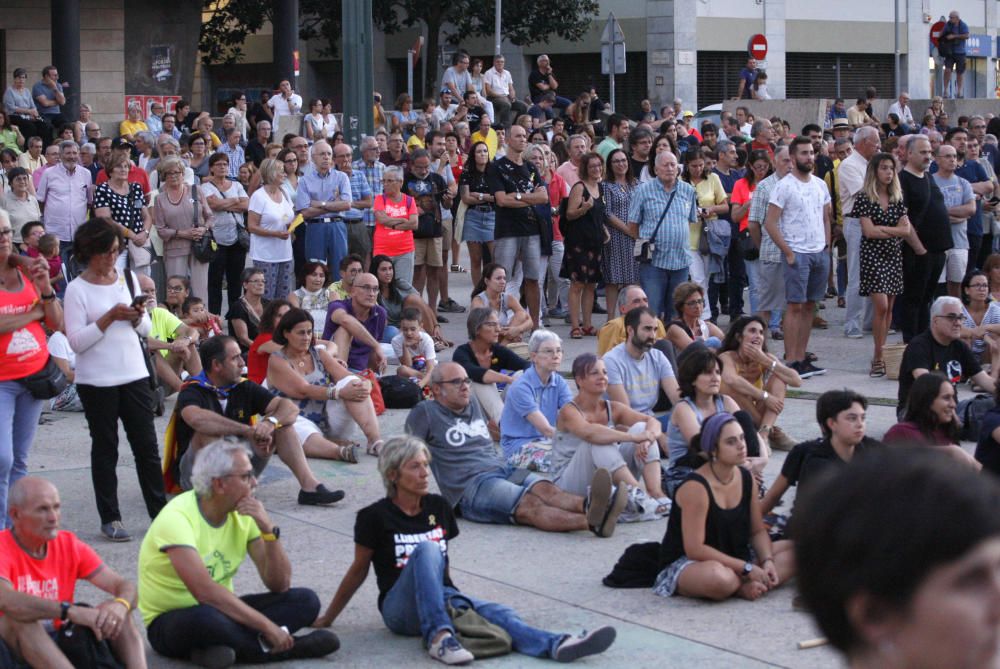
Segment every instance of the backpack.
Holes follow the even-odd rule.
[[[397,375],[386,375],[378,378],[385,407],[389,409],[411,409],[422,399],[422,390],[416,383]]]
[[[961,424],[959,435],[961,440],[972,441],[979,441],[982,420],[988,411],[993,408],[995,404],[992,396],[985,394],[978,394],[972,398],[965,399],[958,402],[956,412]]]

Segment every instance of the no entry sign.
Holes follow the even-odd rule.
[[[747,49],[749,56],[758,60],[762,60],[766,59],[768,48],[767,40],[764,34],[755,34],[749,38]]]
[[[930,31],[930,39],[933,45],[937,48],[941,34],[945,27],[945,21],[938,21],[931,26]]]

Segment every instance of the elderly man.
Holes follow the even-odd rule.
[[[216,152],[226,155],[228,158],[229,167],[226,177],[232,181],[236,181],[239,175],[239,170],[246,161],[244,150],[241,144],[242,136],[239,129],[234,126],[224,130],[223,142],[219,147]]]
[[[897,101],[891,104],[887,113],[895,113],[902,124],[912,128],[914,125],[914,119],[910,105],[910,97],[908,92],[904,91],[899,94]]]
[[[321,605],[313,590],[291,587],[291,565],[280,539],[281,532],[254,494],[257,484],[246,443],[218,440],[201,448],[191,473],[194,489],[176,496],[151,523],[139,553],[139,603],[151,645],[159,654],[213,667],[229,667],[235,662],[258,663],[322,657],[339,649],[339,641],[333,633],[321,629],[296,638],[293,633],[313,623]],[[232,579],[248,554],[268,592],[238,597],[233,592]]]
[[[957,297],[943,296],[936,299],[930,309],[930,325],[928,329],[912,338],[905,349],[900,368],[897,400],[900,414],[905,408],[914,379],[929,372],[942,372],[954,385],[969,380],[989,394],[994,393],[996,380],[1000,373],[1000,366],[997,362],[1000,351],[1000,338],[990,334],[985,337],[994,363],[989,374],[984,371],[975,355],[961,337],[962,328],[965,317],[962,302]]]
[[[246,159],[254,164],[258,169],[266,154],[266,147],[271,138],[272,127],[270,121],[266,120],[260,120],[256,125],[256,134],[254,138],[248,142],[245,151]]]
[[[345,143],[340,143],[334,149],[334,162],[336,169],[349,177],[352,196],[351,207],[342,213],[347,232],[348,252],[364,258],[370,258],[373,240],[372,235],[373,228],[369,228],[364,221],[365,214],[371,210],[374,201],[374,197],[366,175],[360,171],[355,171],[353,167],[351,146]]]
[[[37,192],[42,174],[47,170],[60,162],[60,149],[58,144],[51,144],[44,149],[43,156],[44,160],[43,164],[32,172],[31,176],[33,185]]]
[[[529,73],[528,84],[531,98],[534,103],[539,103],[546,94],[551,93],[554,106],[564,110],[572,104],[571,100],[558,95],[559,82],[556,80],[549,56],[541,53],[536,60],[537,67]]]
[[[331,270],[332,278],[339,279],[339,262],[348,253],[347,232],[342,215],[350,208],[353,199],[349,175],[333,169],[333,149],[324,139],[314,143],[312,150],[314,170],[309,170],[300,178],[295,205],[296,211],[302,215],[307,224],[305,238],[305,260],[324,262]]]
[[[622,403],[641,413],[651,414],[657,404],[661,389],[673,405],[680,401],[680,392],[673,368],[663,353],[654,347],[657,337],[658,320],[655,313],[648,307],[639,306],[628,311],[624,318],[626,340],[609,350],[603,357],[607,370],[608,382],[607,392],[608,398]],[[669,415],[662,423],[665,433]]]
[[[333,340],[337,345],[337,357],[346,362],[348,368],[357,371],[369,368],[381,373],[386,365],[386,358],[380,345],[387,323],[387,310],[377,303],[378,281],[374,274],[360,273],[354,279],[350,298],[331,302],[328,308],[328,314],[323,333],[323,340]]]
[[[17,159],[17,165],[25,169],[31,174],[45,163],[44,155],[42,155],[44,143],[40,137],[33,136],[27,139],[27,150],[21,153]]]
[[[154,136],[161,134],[163,131],[163,119],[165,112],[165,108],[162,102],[153,101],[149,108],[150,112],[145,121],[149,131],[155,134]]]
[[[89,666],[89,659],[73,652],[97,652],[96,645],[105,645],[116,660],[130,669],[147,667],[142,638],[129,615],[136,602],[136,587],[103,562],[93,549],[70,532],[60,529],[61,503],[56,487],[42,478],[30,476],[21,479],[11,487],[9,509],[12,527],[0,533],[0,609],[5,615],[0,620],[0,667],[17,667],[20,660],[34,667],[65,669]],[[75,604],[75,586],[82,578],[110,595],[106,600],[93,607]],[[73,623],[72,633],[83,638],[74,640],[64,628],[66,621]]]
[[[344,494],[341,490],[332,491],[317,480],[306,460],[304,452],[309,443],[300,443],[293,426],[299,414],[297,406],[290,400],[276,397],[260,386],[241,377],[243,362],[238,343],[229,336],[217,336],[205,341],[197,351],[204,371],[189,380],[178,395],[176,406],[176,446],[167,468],[168,482],[175,488],[190,489],[192,467],[198,451],[209,443],[221,437],[237,437],[248,440],[251,446],[250,459],[258,476],[267,465],[272,454],[276,454],[289,468],[300,484],[298,503],[304,505],[332,504],[343,498]],[[250,419],[254,416],[261,416],[255,424]]]
[[[59,144],[60,164],[52,167],[44,172],[38,186],[37,197],[43,213],[43,222],[48,233],[54,234],[59,238],[61,253],[67,254],[71,245],[75,231],[86,219],[92,200],[92,184],[90,171],[79,166],[79,147],[74,141],[64,141]]]
[[[435,367],[431,374],[431,386],[435,400],[422,402],[409,412],[406,422],[407,432],[425,441],[432,452],[431,468],[442,494],[454,508],[459,508],[465,520],[483,523],[529,525],[545,531],[562,532],[589,529],[599,537],[612,536],[617,519],[627,502],[625,485],[613,490],[608,470],[598,470],[592,479],[589,498],[585,499],[562,491],[552,483],[534,474],[508,466],[495,449],[480,404],[471,395],[471,381],[463,367],[453,362],[444,362]]]
[[[352,172],[360,173],[367,181],[373,203],[375,197],[383,194],[383,186],[382,181],[386,165],[381,162],[378,138],[367,136],[361,140],[361,158],[355,161],[352,166]],[[375,226],[375,218],[373,209],[369,207],[363,210],[362,220],[367,241],[364,247],[367,251],[362,255],[365,268],[370,264]]]
[[[80,164],[90,172],[93,180],[99,172],[100,168],[96,161],[96,156],[97,150],[95,144],[91,142],[85,142],[80,147]]]
[[[625,314],[638,307],[649,307],[649,302],[646,293],[640,286],[633,284],[624,287],[619,293],[616,305],[619,315],[615,318],[609,318],[598,332],[597,349],[597,355],[602,356],[608,351],[626,341],[626,331],[624,321]],[[656,340],[663,340],[666,336],[666,330],[662,321],[657,317]]]
[[[968,25],[960,19],[958,10],[952,10],[949,14],[949,18],[941,32],[938,44],[939,53],[944,59],[943,89],[946,96],[951,97],[964,98],[963,82],[966,65],[967,41],[971,35]],[[951,91],[949,87],[953,69],[956,74],[955,90]]]
[[[84,128],[84,140],[90,142],[96,143],[101,136],[101,128],[100,124],[94,121],[89,121]]]
[[[513,120],[512,114],[516,115],[526,113],[528,107],[518,99],[510,72],[504,69],[505,59],[501,54],[496,54],[493,60],[493,67],[484,72],[484,92],[488,100],[493,104],[496,115],[494,121],[506,127],[510,126]]]
[[[679,170],[676,156],[667,150],[656,156],[655,168],[656,178],[641,185],[633,191],[627,220],[632,236],[648,240],[652,248],[650,262],[639,263],[640,284],[649,297],[650,306],[658,317],[673,317],[673,293],[677,286],[688,279],[690,261],[688,253],[690,226],[698,222],[696,192],[691,185],[678,179]]]

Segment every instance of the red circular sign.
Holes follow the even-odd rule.
[[[768,48],[768,44],[765,35],[761,34],[756,34],[751,36],[748,42],[747,49],[749,56],[758,60],[762,60],[766,59]]]
[[[930,31],[930,39],[933,45],[936,47],[938,46],[939,38],[946,25],[944,21],[938,21],[931,26]]]

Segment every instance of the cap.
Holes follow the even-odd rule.
[[[683,112],[682,116],[686,118],[687,117],[694,117],[695,115],[693,111],[688,110]]]
[[[446,87],[443,87],[440,92],[441,94],[445,94],[446,93],[450,94],[451,92],[450,88]]]
[[[850,129],[851,126],[846,118],[835,118],[833,122],[833,129]]]
[[[121,137],[117,137],[112,140],[112,149],[124,148],[133,149],[134,145],[125,138]]]

